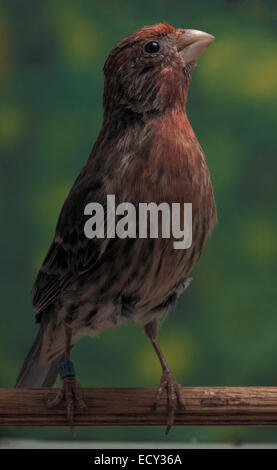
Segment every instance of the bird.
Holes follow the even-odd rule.
[[[180,296],[190,284],[190,274],[203,252],[210,234],[217,221],[217,211],[211,178],[206,158],[189,121],[186,110],[188,91],[194,69],[200,56],[215,39],[211,34],[193,29],[176,28],[166,23],[156,23],[129,34],[113,47],[104,64],[103,120],[101,129],[86,163],[73,185],[60,211],[53,240],[35,280],[32,295],[35,317],[40,329],[20,371],[14,387],[53,387],[60,372],[62,384],[55,397],[44,401],[49,408],[63,403],[70,429],[74,429],[74,418],[77,408],[85,412],[86,404],[70,356],[71,351],[81,337],[97,335],[107,329],[132,321],[140,325],[153,346],[161,365],[162,373],[153,404],[153,413],[158,408],[163,392],[167,397],[166,435],[172,427],[177,409],[186,409],[181,387],[174,377],[159,346],[158,337],[159,328]],[[156,237],[86,237],[84,231],[85,220],[84,207],[92,201],[106,208],[106,195],[114,195],[117,204],[128,202],[137,207],[141,203],[192,203],[192,243],[187,249],[173,249],[172,238]]]

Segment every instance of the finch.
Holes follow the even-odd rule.
[[[215,201],[207,162],[186,114],[187,93],[196,61],[214,39],[212,35],[198,30],[176,29],[165,22],[145,27],[127,36],[112,49],[104,65],[103,123],[87,162],[72,187],[59,215],[55,235],[35,281],[33,292],[33,305],[36,320],[40,325],[37,336],[18,376],[16,387],[54,387],[59,371],[63,380],[61,389],[53,400],[47,400],[47,407],[64,402],[70,428],[74,427],[74,412],[77,406],[85,410],[86,405],[70,359],[70,351],[81,337],[96,334],[127,321],[133,320],[141,325],[152,344],[161,364],[162,375],[153,406],[157,409],[162,392],[167,394],[168,412],[166,432],[170,431],[178,405],[183,409],[185,405],[180,387],[169,368],[157,341],[160,323],[189,284],[189,276],[204,249],[208,237],[217,220]],[[136,207],[142,203],[192,203],[192,243],[188,249],[174,249],[172,237],[164,238],[159,234],[157,238],[119,237],[87,238],[84,232],[84,207],[93,201],[105,207],[107,195],[114,195],[117,204],[128,202]]]

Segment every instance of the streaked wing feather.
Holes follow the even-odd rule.
[[[99,202],[104,204],[104,191],[102,191],[102,184],[94,181],[92,176],[85,174],[85,168],[80,174],[70,192],[63,206],[58,221],[55,236],[38,274],[33,289],[33,306],[35,310],[37,319],[39,321],[42,311],[55,302],[66,287],[81,274],[91,269],[99,258],[103,251],[103,239],[87,239],[84,233],[84,225],[85,221],[84,210],[85,205],[89,202]]]

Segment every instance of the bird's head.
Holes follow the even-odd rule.
[[[145,27],[138,31],[127,36],[114,47],[110,53],[104,66],[105,81],[104,96],[104,110],[107,112],[120,109],[128,109],[140,114],[155,112],[162,112],[167,108],[177,104],[184,106],[186,99],[188,87],[191,77],[191,73],[197,60],[205,49],[215,40],[212,35],[198,30],[182,29],[176,29],[165,22]]]

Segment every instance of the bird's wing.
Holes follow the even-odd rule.
[[[84,207],[90,202],[100,202],[105,208],[105,192],[101,181],[96,182],[90,174],[86,175],[85,168],[78,177],[69,194],[62,208],[57,224],[55,236],[38,274],[33,289],[33,306],[35,310],[37,319],[39,322],[41,312],[58,299],[62,291],[75,279],[81,274],[91,269],[101,256],[105,250],[107,245],[107,240],[98,238],[88,239],[84,233]]]

